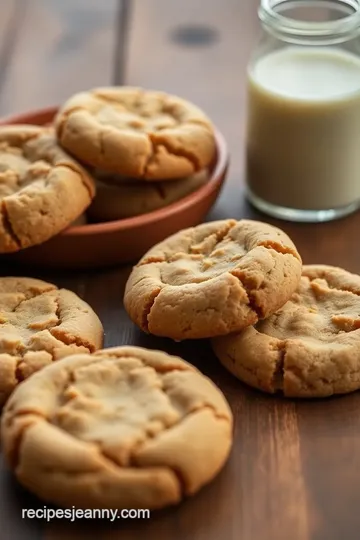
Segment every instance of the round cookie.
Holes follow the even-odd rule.
[[[58,289],[55,285],[31,278],[5,277],[0,279],[0,406],[4,403],[17,384],[53,361],[75,353],[86,352],[92,352],[102,347],[103,337],[103,329],[100,321],[89,305],[72,292],[64,289]]]
[[[214,339],[212,343],[214,351],[224,366],[237,377],[248,384],[261,390],[272,393],[280,391],[287,397],[321,397],[351,392],[360,388],[360,277],[339,268],[320,265],[304,266],[301,281],[297,290],[286,304],[268,319],[261,321],[254,327],[249,327],[240,333]]]
[[[186,177],[209,166],[215,157],[216,151],[214,132],[211,122],[199,108],[184,99],[161,92],[151,91],[130,87],[111,87],[95,89],[77,94],[70,98],[59,111],[55,119],[55,125],[60,144],[84,163],[125,176],[150,180],[162,180]]]
[[[70,225],[89,205],[95,193],[95,185],[84,169],[71,158],[57,145],[53,130],[43,127],[26,125],[0,126],[0,252],[11,252],[44,242]]]
[[[131,319],[145,332],[178,340],[211,337],[227,334],[244,328],[271,314],[286,302],[297,287],[301,274],[301,259],[292,241],[283,231],[264,223],[246,220],[226,220],[207,223],[181,231],[152,248],[133,269],[126,285],[124,300],[125,307]]]
[[[80,354],[53,364],[34,375],[17,388],[7,403],[2,417],[1,438],[5,457],[20,483],[43,499],[67,507],[74,505],[81,508],[158,508],[178,503],[185,497],[193,494],[216,476],[228,458],[232,442],[232,414],[224,397],[212,382],[192,366],[180,359],[162,352],[133,347],[119,347],[100,351],[92,355]]]
[[[97,192],[95,197],[87,212],[89,217],[94,221],[101,222],[122,219],[144,214],[167,206],[193,192],[206,183],[209,177],[208,171],[204,170],[189,177],[168,182],[143,182],[132,179],[122,179],[116,182],[104,181],[96,180]]]

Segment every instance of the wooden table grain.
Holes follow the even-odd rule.
[[[162,349],[181,356],[198,367],[220,387],[229,401],[235,417],[234,446],[229,462],[215,481],[178,507],[152,514],[151,519],[96,523],[82,520],[72,523],[59,520],[50,522],[22,518],[22,508],[40,508],[45,504],[18,486],[0,460],[0,540],[83,538],[137,540],[144,538],[184,540],[359,540],[360,521],[360,393],[318,401],[297,401],[263,395],[246,387],[230,376],[216,361],[206,341],[177,343],[144,335],[130,322],[122,306],[123,290],[130,268],[122,267],[99,272],[77,273],[35,273],[31,268],[1,268],[2,274],[35,275],[72,289],[92,305],[103,321],[106,333],[106,346],[129,344]],[[145,86],[178,93],[196,102],[206,110],[227,139],[233,157],[226,187],[208,219],[248,217],[276,223],[292,236],[306,263],[325,263],[343,266],[351,271],[360,272],[360,251],[357,245],[360,227],[360,214],[324,225],[300,225],[270,220],[254,211],[243,198],[243,163],[246,62],[259,32],[256,0],[103,0],[0,0],[0,115],[61,102],[75,91],[98,85],[121,83]]]

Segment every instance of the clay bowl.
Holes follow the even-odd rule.
[[[3,256],[6,260],[43,268],[80,269],[99,268],[137,261],[150,247],[181,229],[197,225],[202,222],[216,200],[226,176],[229,162],[229,156],[226,143],[222,135],[217,130],[216,134],[217,150],[217,159],[212,169],[209,181],[195,192],[176,202],[164,208],[139,216],[105,223],[89,224],[71,227],[44,243],[21,251]],[[5,118],[0,121],[0,125],[12,123],[44,125],[50,123],[57,111],[57,107],[52,107]]]

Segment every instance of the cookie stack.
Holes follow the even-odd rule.
[[[130,87],[98,89],[77,94],[68,100],[60,110],[55,120],[55,127],[60,145],[89,168],[96,180],[97,194],[88,211],[88,215],[93,222],[108,221],[132,217],[164,207],[182,198],[196,190],[209,179],[208,169],[215,157],[215,138],[212,124],[203,112],[194,105],[180,98],[160,92],[148,91]]]
[[[106,221],[130,217],[152,211],[170,204],[196,190],[208,180],[208,169],[214,160],[216,151],[214,132],[210,121],[201,110],[187,101],[164,93],[125,87],[110,87],[79,93],[71,98],[60,108],[52,126],[8,125],[0,126],[0,253],[12,252],[44,242],[74,223],[83,225],[88,218],[93,221]]]
[[[145,332],[178,340],[204,338],[211,338],[214,352],[226,368],[242,381],[256,388],[270,393],[281,392],[288,397],[322,397],[360,389],[360,277],[339,268],[321,265],[302,266],[301,258],[293,242],[283,231],[267,224],[244,220],[227,220],[204,224],[179,232],[151,249],[134,268],[127,283],[124,302],[130,317]]]

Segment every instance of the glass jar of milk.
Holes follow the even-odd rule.
[[[254,206],[272,216],[295,221],[326,221],[346,215],[360,208],[360,0],[262,0],[259,15],[264,31],[263,37],[252,57],[248,70],[248,107],[246,156],[247,170],[247,196]]]

